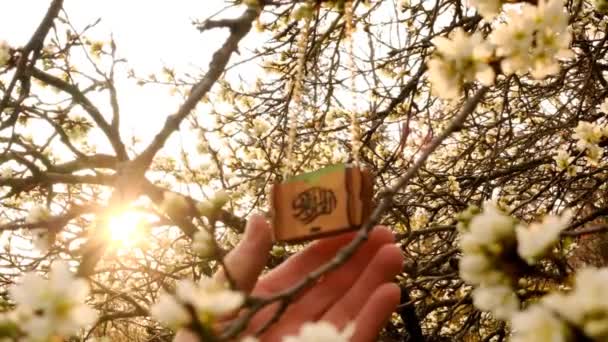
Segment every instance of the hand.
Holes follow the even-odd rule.
[[[379,226],[372,230],[368,239],[348,261],[336,270],[328,273],[316,284],[299,295],[290,305],[280,319],[267,330],[259,339],[264,342],[281,341],[284,336],[298,334],[300,326],[306,322],[322,320],[332,322],[340,331],[352,320],[355,324],[355,331],[352,341],[361,342],[374,341],[400,301],[400,288],[391,281],[401,272],[403,258],[400,250],[394,243],[394,236],[387,228]],[[270,227],[262,216],[255,215],[249,220],[244,237],[237,247],[226,256],[225,263],[240,290],[259,297],[266,297],[286,289],[300,281],[306,275],[334,257],[337,251],[353,238],[354,232],[313,242],[304,250],[296,254],[268,273],[260,277],[268,259],[272,241]],[[279,305],[275,304],[267,307],[254,316],[249,325],[246,334],[252,334],[272,317]],[[176,336],[176,342],[195,342],[196,338],[183,331]],[[224,277],[220,272],[217,277]]]

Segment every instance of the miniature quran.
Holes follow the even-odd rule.
[[[370,215],[372,206],[371,202],[373,194],[373,182],[371,173],[364,169],[348,165],[340,164],[292,177],[281,183],[274,184],[271,191],[271,219],[275,241],[290,242],[298,242],[317,238],[358,228]]]

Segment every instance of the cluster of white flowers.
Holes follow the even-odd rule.
[[[603,149],[598,144],[603,136],[608,136],[607,127],[603,127],[591,122],[580,121],[574,131],[573,138],[577,139],[577,148],[581,151],[586,151],[586,159],[591,165],[596,166],[603,154]]]
[[[512,327],[514,331],[514,341],[522,342],[535,341],[568,341],[577,340],[604,341],[608,340],[608,299],[606,295],[608,291],[608,268],[597,269],[593,268],[586,268],[576,273],[574,289],[567,293],[553,293],[542,298],[537,304],[533,304],[525,310],[514,315],[512,319]]]
[[[163,199],[160,205],[160,209],[168,215],[173,216],[183,216],[188,214],[190,207],[188,200],[183,196],[174,192],[166,191],[163,195]]]
[[[190,305],[201,322],[208,322],[213,319],[233,312],[239,308],[244,302],[245,298],[243,294],[228,288],[214,279],[204,277],[197,283],[191,280],[182,280],[177,283],[175,295],[166,294],[161,294],[158,302],[151,307],[150,311],[151,315],[159,321],[174,329],[180,328],[190,323],[192,318],[187,310],[186,305]]]
[[[429,215],[427,211],[423,208],[419,207],[420,208],[417,208],[411,220],[411,225],[413,229],[420,229],[427,225],[429,221]]]
[[[505,214],[490,202],[486,202],[480,215],[470,210],[461,214],[459,228],[462,234],[460,244],[463,254],[460,260],[460,275],[463,280],[476,287],[472,294],[474,305],[482,310],[491,312],[498,319],[508,319],[518,310],[520,304],[512,286],[515,280],[506,270],[511,265],[517,265],[516,257],[531,265],[537,263],[554,245],[558,240],[560,232],[566,228],[570,219],[569,212],[559,216],[547,215],[542,222],[533,223],[528,226]]]
[[[559,71],[559,65],[556,59],[564,59],[571,58],[573,54],[569,47],[572,38],[568,30],[568,16],[564,10],[563,0],[540,0],[537,6],[526,3],[522,5],[521,9],[512,9],[507,12],[507,21],[496,28],[491,34],[489,39],[496,47],[496,55],[501,58],[501,69],[506,74],[518,73],[523,74],[529,71],[534,78],[539,79],[555,74]]]
[[[205,229],[201,229],[194,234],[192,244],[192,250],[198,255],[202,257],[208,257],[213,255],[215,251],[214,246],[215,248],[213,237],[211,233]]]
[[[9,60],[11,56],[10,53],[10,47],[6,41],[2,40],[0,40],[0,67],[4,66]]]
[[[485,85],[493,85],[495,75],[493,69],[488,65],[493,53],[491,46],[485,42],[480,33],[475,33],[471,35],[466,34],[460,27],[453,32],[452,38],[438,37],[433,39],[433,43],[436,47],[436,56],[428,62],[429,72],[429,79],[433,86],[433,90],[436,95],[448,98],[455,98],[459,97],[462,91],[462,85],[466,82],[470,82],[476,80]]]
[[[200,215],[208,217],[212,216],[220,209],[230,200],[230,196],[227,192],[222,190],[214,194],[214,196],[207,201],[202,201],[197,203],[196,207]]]
[[[473,7],[476,8],[479,13],[485,18],[483,19],[489,20],[493,19],[496,15],[500,13],[502,6],[502,0],[470,0],[469,4]]]
[[[65,263],[56,262],[52,265],[48,280],[36,274],[31,273],[24,275],[20,283],[12,286],[9,290],[11,297],[16,302],[16,308],[6,318],[21,329],[19,341],[28,342],[35,342],[57,340],[77,334],[81,328],[93,324],[97,316],[96,312],[84,303],[89,293],[89,288],[86,280],[76,278]]]
[[[572,164],[574,157],[571,156],[568,151],[563,149],[559,149],[553,158],[556,164],[556,170],[561,171],[566,170],[566,173],[570,176],[574,176],[579,171],[576,165]]]
[[[561,216],[549,215],[545,216],[541,222],[536,222],[531,224],[527,227],[521,224],[516,227],[517,244],[517,249],[519,256],[525,260],[529,264],[535,264],[555,243],[559,238],[560,233],[567,227],[571,217],[570,211],[565,211]]]
[[[253,121],[253,132],[255,136],[260,137],[266,133],[270,128],[270,124],[266,120],[259,118],[255,118]]]
[[[513,315],[511,322],[512,328],[514,331],[514,335],[511,339],[512,342],[529,342],[544,341],[565,342],[570,341],[570,333],[568,327],[550,311],[540,305],[532,305],[527,309]]]
[[[515,220],[501,212],[494,204],[486,202],[482,213],[471,218],[467,229],[463,229],[460,243],[463,254],[460,260],[459,270],[461,278],[472,285],[479,286],[472,292],[474,305],[482,310],[492,312],[494,316],[500,319],[506,319],[519,308],[519,302],[511,286],[511,281],[508,275],[504,273],[500,265],[502,257],[510,246],[514,246],[516,237],[514,228],[516,224]]]
[[[485,85],[493,85],[495,78],[495,72],[491,64],[500,61],[501,72],[508,75],[514,73],[523,74],[529,72],[535,79],[541,79],[559,72],[558,59],[572,58],[573,54],[569,47],[572,38],[568,30],[568,17],[562,0],[540,0],[536,6],[526,3],[522,4],[520,8],[507,11],[505,23],[498,25],[486,41],[478,31],[469,36],[459,28],[454,31],[451,39],[440,37],[433,40],[436,50],[435,56],[428,62],[429,70],[429,79],[436,94],[447,99],[453,99],[460,96],[462,87],[465,82],[478,81]],[[485,17],[495,16],[502,8],[499,0],[477,0],[472,2]]]

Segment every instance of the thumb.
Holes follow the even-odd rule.
[[[243,239],[240,242],[233,250],[228,253],[224,259],[224,263],[230,275],[235,282],[238,289],[247,293],[251,291],[255,285],[259,276],[267,263],[272,243],[272,236],[269,224],[262,215],[252,215],[248,221]],[[219,270],[215,276],[217,280],[226,281],[225,274],[223,270]]]

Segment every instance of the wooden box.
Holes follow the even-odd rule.
[[[281,183],[274,184],[271,193],[271,220],[275,241],[290,242],[299,242],[358,228],[371,214],[373,190],[373,181],[371,173],[367,170],[347,165],[341,164],[324,168],[316,171],[295,176]]]

